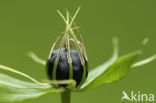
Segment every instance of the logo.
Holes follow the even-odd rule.
[[[154,94],[150,94],[142,93],[139,91],[137,92],[131,91],[130,94],[127,94],[124,90],[122,93],[123,95],[121,99],[121,101],[126,100],[134,102],[134,101],[138,102],[136,101],[141,102],[139,101],[143,102],[144,101],[149,102],[153,102],[155,98],[154,99]]]

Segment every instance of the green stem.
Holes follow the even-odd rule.
[[[66,92],[61,93],[61,97],[62,103],[70,103],[71,91],[69,90],[64,91]]]

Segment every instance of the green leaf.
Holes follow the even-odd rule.
[[[59,93],[64,91],[64,89],[55,89],[51,87],[53,86],[47,85],[48,86],[41,85],[34,83],[22,81],[6,75],[2,74],[0,74],[0,102],[11,102],[22,101],[24,100],[36,98],[43,95],[50,93]]]
[[[0,72],[0,84],[7,85],[12,87],[21,88],[37,88],[42,89],[40,88],[47,89],[51,87],[52,86],[48,85],[40,85],[35,83],[22,81],[14,78],[6,75],[5,74],[1,74]]]
[[[136,52],[135,52],[124,56],[119,58],[120,59],[118,59],[110,66],[105,67],[106,64],[100,66],[96,68],[95,68],[94,72],[95,70],[99,71],[98,70],[101,72],[102,71],[104,72],[97,74],[96,73],[98,73],[98,72],[95,73],[95,76],[94,75],[91,71],[92,74],[89,73],[89,77],[86,82],[81,88],[81,90],[85,90],[95,87],[104,83],[109,83],[119,80],[124,76],[126,75],[129,69],[134,63],[136,59],[141,53],[140,51]],[[91,79],[90,76],[93,76],[94,78],[93,80],[89,80]]]
[[[118,39],[117,38],[113,38],[112,40],[113,44],[113,48],[114,48],[112,57],[106,62],[102,65],[95,69],[92,69],[89,73],[87,78],[87,82],[84,83],[81,87],[81,89],[85,87],[94,81],[98,76],[102,75],[103,72],[117,60],[118,56],[119,49],[118,48]]]
[[[133,68],[141,66],[149,63],[155,60],[156,60],[156,54],[152,56],[138,62],[137,62],[130,67]]]

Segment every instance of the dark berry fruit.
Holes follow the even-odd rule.
[[[62,48],[62,49],[59,60],[57,67],[56,74],[56,80],[69,80],[69,66],[67,56],[67,50],[64,48]],[[78,86],[82,79],[83,73],[83,67],[80,60],[79,54],[77,50],[72,50],[74,49],[70,50],[70,54],[72,61],[73,79],[72,77],[72,79],[76,81],[76,86]],[[53,73],[54,63],[56,62],[55,60],[59,51],[59,49],[55,50],[54,50],[50,58],[47,63],[47,70],[48,76],[50,80],[53,80],[53,76],[51,75],[53,75],[52,71]],[[87,67],[87,62],[85,59],[86,73],[86,78],[88,74]],[[64,86],[66,85],[62,85],[60,86]]]

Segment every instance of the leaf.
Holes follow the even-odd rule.
[[[24,73],[14,69],[0,64],[0,69],[8,71],[22,76],[32,81],[37,84],[42,85],[49,85],[49,83],[42,83],[30,76]]]
[[[80,87],[82,88],[88,85],[93,81],[99,76],[111,65],[117,60],[118,56],[118,51],[119,53],[118,46],[118,39],[117,38],[113,38],[112,40],[113,44],[113,48],[114,48],[112,57],[105,63],[102,65],[98,67],[100,68],[92,69],[92,71],[90,71],[87,78],[87,82]]]
[[[5,74],[1,74],[0,72],[0,84],[6,85],[17,88],[37,88],[42,89],[40,88],[47,89],[51,87],[50,85],[40,85],[35,83],[22,81],[14,78],[6,75]]]
[[[93,80],[90,80],[90,78],[88,78],[86,83],[84,83],[84,84],[81,88],[81,90],[85,90],[95,87],[104,83],[109,83],[114,82],[121,79],[122,77],[126,75],[129,69],[134,63],[136,59],[141,53],[140,51],[136,52],[126,55],[122,57],[121,57],[115,61],[112,65],[107,68],[106,66],[105,68],[105,64],[100,66],[94,69],[96,70],[93,71],[98,70],[102,71],[104,72],[100,73],[101,74],[97,76],[97,74],[96,73],[99,73],[97,72],[95,73],[95,77],[94,75],[89,73],[89,77],[90,76],[94,76],[94,78]],[[90,81],[89,83],[87,82]]]
[[[138,62],[132,65],[131,68],[133,68],[141,66],[149,63],[155,60],[156,60],[156,54],[152,56]]]
[[[11,102],[22,101],[24,100],[36,98],[43,95],[50,93],[59,93],[64,91],[64,89],[56,89],[52,88],[52,86],[48,85],[50,86],[44,86],[34,83],[22,81],[6,75],[2,74],[0,74],[0,102]]]
[[[46,60],[44,60],[39,57],[33,52],[28,52],[27,54],[31,59],[37,63],[38,63],[44,66],[46,65]]]
[[[22,101],[28,99],[36,98],[49,92],[46,91],[44,90],[33,89],[21,88],[17,88],[4,85],[0,85],[0,101],[3,102],[9,102]]]

